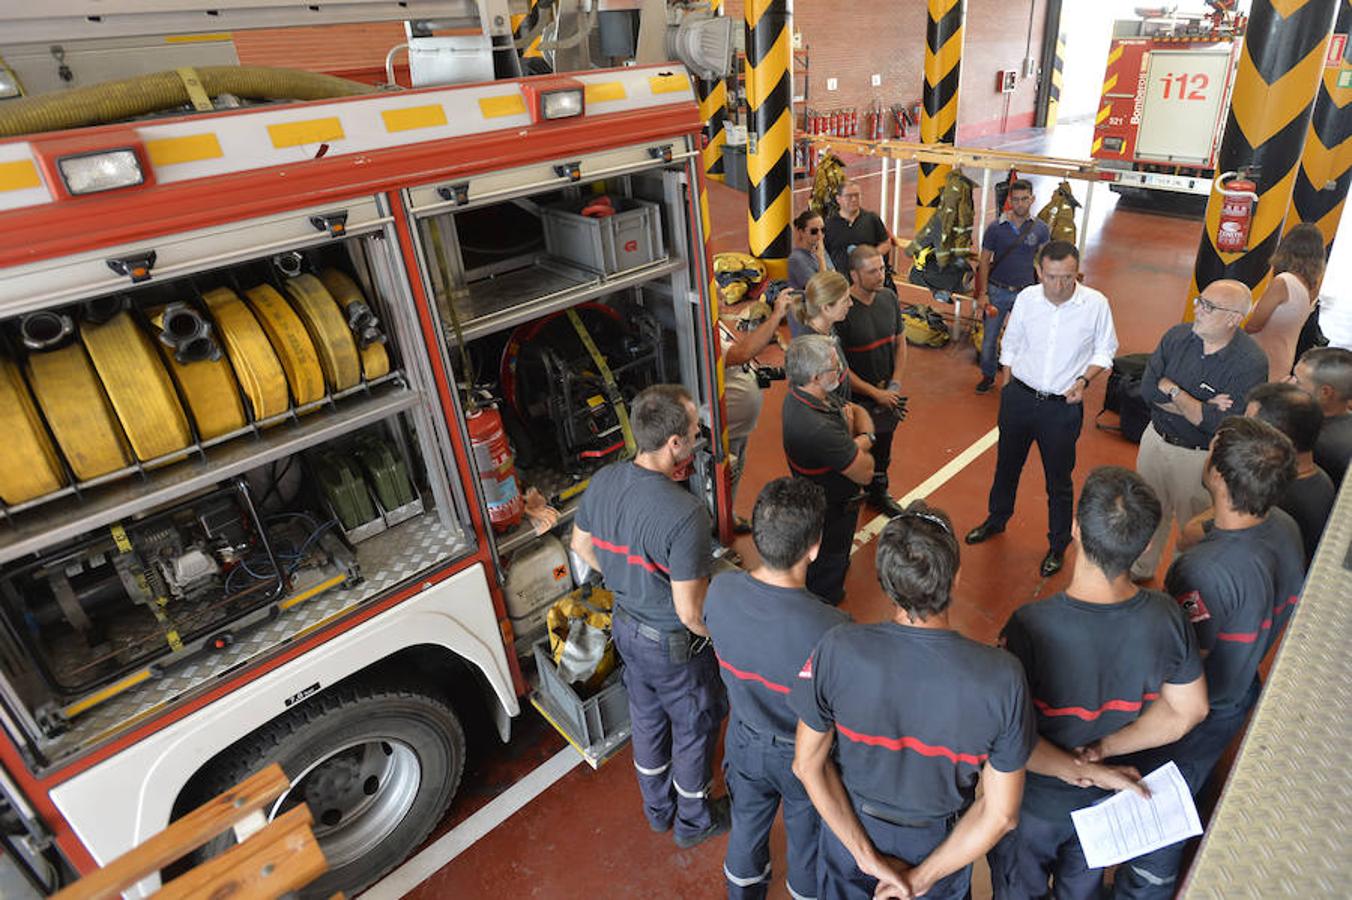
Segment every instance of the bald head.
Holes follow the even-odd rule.
[[[1251,289],[1243,282],[1233,279],[1221,279],[1211,283],[1203,293],[1210,299],[1214,300],[1229,309],[1236,312],[1242,317],[1247,315],[1252,305],[1253,301]]]

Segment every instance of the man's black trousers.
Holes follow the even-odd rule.
[[[1036,442],[1042,459],[1048,498],[1048,540],[1050,549],[1062,551],[1070,544],[1074,497],[1072,475],[1076,458],[1076,444],[1083,423],[1083,403],[1069,404],[1059,394],[1042,398],[1020,382],[1012,378],[1001,392],[998,422],[1000,430],[995,477],[989,496],[988,519],[994,525],[1003,527],[1013,513],[1018,483],[1031,445]]]

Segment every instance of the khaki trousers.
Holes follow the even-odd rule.
[[[1172,524],[1176,521],[1180,530],[1194,517],[1211,506],[1211,498],[1201,482],[1209,450],[1184,448],[1167,443],[1151,423],[1144,431],[1140,444],[1136,467],[1138,472],[1155,492],[1162,505],[1162,518],[1149,545],[1132,567],[1132,577],[1138,580],[1148,579],[1155,574],[1169,537]]]

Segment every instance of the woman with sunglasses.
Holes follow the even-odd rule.
[[[1325,249],[1322,233],[1314,224],[1305,223],[1297,226],[1281,240],[1271,260],[1274,277],[1244,325],[1244,330],[1252,335],[1269,359],[1269,382],[1284,381],[1291,373],[1297,353],[1297,345],[1302,329],[1314,310],[1325,268]]]
[[[820,215],[809,208],[800,213],[794,221],[794,247],[788,260],[788,273],[790,286],[797,290],[803,290],[811,277],[821,271],[834,270],[830,257],[826,254],[823,240],[824,222]]]

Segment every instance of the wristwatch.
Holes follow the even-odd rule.
[[[876,434],[873,432],[865,432],[864,435],[867,436],[870,442],[870,447],[876,446]]]
[[[1176,383],[1167,391],[1167,395],[1170,401],[1173,401],[1181,393],[1181,389]]]

